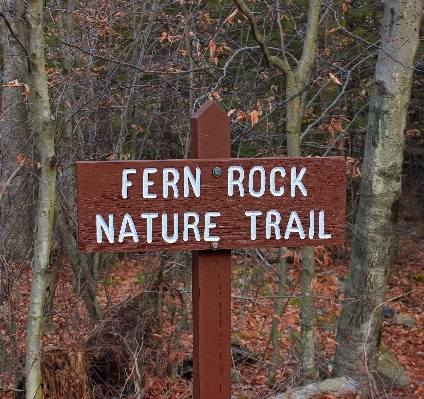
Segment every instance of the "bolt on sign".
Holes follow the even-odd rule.
[[[345,161],[343,157],[315,158],[194,159],[186,160],[87,162],[77,162],[78,216],[79,251],[84,252],[97,252],[184,249],[188,250],[227,249],[249,247],[281,247],[331,245],[344,245],[345,193]]]

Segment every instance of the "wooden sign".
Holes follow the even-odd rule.
[[[188,249],[192,250],[255,247],[342,245],[344,241],[345,197],[345,161],[343,157],[317,158],[272,158],[141,161],[77,162],[78,217],[79,251],[84,252],[95,252]]]

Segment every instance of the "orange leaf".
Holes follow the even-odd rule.
[[[238,110],[240,111],[237,111],[237,117],[236,122],[238,122],[242,120],[245,120],[247,118],[247,114],[242,111]]]
[[[251,110],[250,117],[252,122],[252,126],[253,126],[257,123],[258,123],[259,116],[259,112],[257,110],[253,110],[252,112]]]
[[[238,13],[238,9],[236,8],[227,18],[224,22],[224,23],[228,23],[232,22],[232,21],[237,13]]]
[[[300,108],[296,103],[292,102],[293,107],[297,110],[300,111]]]
[[[159,42],[162,42],[165,38],[166,40],[166,38],[168,34],[165,32],[163,32],[160,37],[159,40]]]

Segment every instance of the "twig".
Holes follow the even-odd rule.
[[[310,130],[323,120],[327,115],[330,110],[336,105],[342,96],[346,93],[346,89],[348,84],[350,80],[350,76],[352,71],[348,71],[347,76],[345,82],[341,91],[334,101],[330,105],[322,114],[322,115],[306,128],[306,130],[301,134],[300,138],[301,142],[302,140],[310,131]]]
[[[28,66],[28,71],[31,72],[31,68],[29,60],[28,52],[26,48],[20,40],[18,36],[14,32],[12,27],[6,16],[3,12],[0,12],[0,17],[4,19],[6,25],[11,34],[19,44],[23,50],[25,54],[27,60]]]
[[[259,31],[256,21],[252,11],[249,8],[242,0],[233,0],[236,5],[240,11],[247,19],[250,25],[252,34],[254,38],[259,45],[264,55],[267,67],[275,66],[278,69],[285,74],[286,74],[292,71],[288,63],[276,56],[272,56],[267,45]]]
[[[9,178],[4,186],[1,188],[0,193],[0,203],[1,203],[7,193],[10,189],[11,184],[14,179],[23,167],[25,164],[25,162],[23,161],[21,162],[20,162],[15,170]]]

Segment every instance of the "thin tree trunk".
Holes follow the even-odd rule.
[[[383,17],[381,45],[371,95],[368,127],[363,165],[359,207],[354,232],[350,265],[346,285],[345,298],[338,326],[337,343],[334,368],[335,375],[348,375],[366,385],[372,396],[372,373],[375,369],[383,322],[383,306],[386,296],[393,251],[393,245],[401,191],[401,179],[405,123],[410,95],[415,54],[418,43],[420,22],[423,8],[423,0],[387,0]]]
[[[311,294],[311,282],[314,276],[315,270],[315,264],[314,247],[302,247],[302,304],[300,312],[302,344],[302,378],[304,382],[312,381],[316,379],[316,372],[314,358],[314,336],[313,315],[314,307],[313,294]],[[293,97],[292,101],[288,102],[286,110],[287,118],[287,155],[290,157],[301,157],[300,138],[302,118],[301,107],[301,96],[297,95],[306,83],[307,75],[300,76],[305,80],[298,82],[299,74],[291,72],[287,74],[286,98],[289,99]],[[306,298],[305,294],[309,295]]]
[[[268,382],[274,386],[276,379],[276,372],[277,366],[279,359],[280,354],[279,337],[279,329],[280,319],[282,311],[283,295],[285,294],[286,284],[286,278],[287,264],[285,256],[285,249],[280,247],[279,254],[279,258],[278,291],[278,296],[276,300],[274,314],[278,317],[274,317],[272,322],[270,339],[272,344],[272,354],[271,361],[268,373]]]
[[[28,114],[22,87],[7,87],[8,83],[16,80],[20,83],[28,83],[28,64],[23,46],[27,46],[27,32],[25,22],[20,18],[24,8],[23,2],[19,0],[4,0],[2,18],[6,21],[5,26],[3,61],[3,75],[2,80],[3,88],[1,104],[0,135],[0,175],[5,179],[12,174],[17,165],[18,155],[23,154],[28,158],[32,157],[28,140],[30,133],[27,129]],[[1,203],[0,230],[0,251],[6,258],[21,261],[28,255],[33,243],[33,209],[29,204],[33,203],[31,197],[31,175],[22,170]]]
[[[55,330],[54,327],[54,299],[56,290],[58,283],[60,273],[63,269],[63,248],[56,238],[55,240],[57,245],[53,245],[50,257],[50,262],[49,281],[47,286],[46,295],[44,314],[43,325],[43,332],[46,334],[53,334]],[[55,237],[58,234],[55,232]]]
[[[312,282],[315,274],[315,264],[314,247],[302,247],[302,277],[301,300],[301,314],[300,312],[301,326],[302,354],[302,379],[305,384],[315,381],[317,377],[315,362],[314,325],[314,294],[312,286]]]
[[[30,67],[30,97],[31,127],[36,137],[37,143],[37,148],[41,166],[41,174],[39,182],[39,192],[37,208],[37,228],[35,240],[33,270],[28,315],[26,341],[26,394],[28,399],[42,399],[41,384],[41,366],[42,344],[41,339],[45,298],[49,275],[49,261],[56,189],[56,158],[54,148],[54,124],[51,117],[48,88],[45,66],[44,41],[42,28],[43,20],[43,0],[28,0],[27,7],[24,17],[28,24],[29,42],[28,48]]]
[[[261,47],[267,67],[274,67],[283,72],[286,77],[286,100],[287,98],[286,118],[287,155],[290,157],[301,157],[300,139],[301,125],[303,116],[301,102],[301,90],[305,87],[312,68],[315,57],[316,45],[318,37],[319,18],[320,4],[319,0],[309,0],[308,17],[304,45],[301,57],[295,70],[292,70],[285,55],[284,42],[282,38],[281,44],[283,59],[272,55],[257,25],[256,18],[251,11],[246,5],[243,0],[233,0],[239,9],[248,20],[250,24],[253,37]],[[313,273],[314,267],[313,247],[305,247],[303,250],[303,268],[308,267],[313,267],[308,273]],[[309,370],[310,367],[313,363],[313,356],[310,351],[306,351],[302,357],[302,369]],[[311,341],[303,341],[303,345],[308,348],[313,348],[313,334],[307,333],[304,337]],[[301,310],[304,314],[301,318],[306,319],[313,310],[307,309],[311,302],[307,302]],[[282,29],[280,25],[280,36],[283,37]],[[308,353],[312,358],[307,358]],[[307,374],[312,375],[308,371]]]

